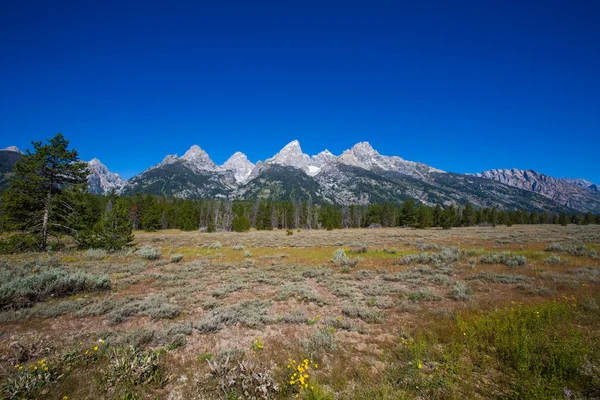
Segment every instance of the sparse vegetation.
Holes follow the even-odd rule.
[[[118,251],[73,249],[50,253],[7,254],[0,262],[0,398],[63,398],[232,398],[311,399],[482,398],[564,398],[566,388],[574,399],[600,397],[598,329],[600,269],[590,253],[598,249],[597,225],[569,227],[514,226],[510,228],[481,226],[450,231],[397,229],[295,231],[290,239],[283,230],[239,233],[219,232],[136,232],[135,248]],[[558,250],[543,252],[552,242],[586,247],[585,257]],[[360,256],[360,270],[349,266],[356,254]]]
[[[145,259],[152,260],[156,260],[160,258],[161,254],[161,250],[150,246],[144,246],[137,251],[138,256]]]

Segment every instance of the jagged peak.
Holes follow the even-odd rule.
[[[277,157],[277,155],[296,154],[300,155],[303,154],[302,151],[300,144],[298,140],[293,140],[284,146],[274,157]]]
[[[181,158],[186,160],[193,159],[200,157],[204,157],[204,156],[208,157],[208,154],[202,149],[197,145],[192,145]]]
[[[300,148],[300,144],[298,140],[294,140],[290,142],[282,149],[291,148]]]
[[[363,141],[365,142],[360,142],[354,145],[351,150],[355,152],[357,152],[369,154],[378,154],[378,152],[373,148],[369,142]]]
[[[243,153],[238,151],[234,153],[223,165],[230,163],[231,161],[238,160],[248,160],[247,156]]]
[[[317,156],[320,155],[330,156],[334,156],[333,152],[332,154],[328,149],[326,149],[317,154]]]
[[[3,151],[7,151],[16,152],[20,154],[25,154],[16,146],[9,146],[1,150]]]
[[[226,170],[233,171],[235,180],[239,183],[245,183],[249,178],[255,166],[253,163],[248,160],[247,156],[243,153],[238,151],[231,156],[221,167]]]
[[[164,157],[164,158],[159,165],[160,166],[164,165],[171,164],[179,160],[177,154],[171,154]]]

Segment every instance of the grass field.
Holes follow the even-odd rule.
[[[168,231],[136,233],[135,248],[112,254],[97,250],[3,256],[0,262],[0,392],[4,398],[78,399],[289,399],[425,399],[504,398],[527,399],[600,398],[600,225],[566,227],[535,225],[531,226],[457,228],[452,230],[376,229],[323,231],[218,233]]]

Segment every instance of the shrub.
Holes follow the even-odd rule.
[[[1,280],[0,289],[0,309],[28,307],[37,302],[43,301],[50,297],[63,297],[82,292],[105,291],[110,289],[110,278],[106,275],[97,275],[81,272],[74,272],[64,269],[53,268],[35,272],[27,271],[20,269],[5,271],[0,276]]]
[[[106,250],[102,249],[89,249],[84,252],[84,258],[88,260],[100,260],[104,259],[107,255],[108,254]]]
[[[430,250],[436,250],[440,247],[437,244],[433,243],[428,243],[421,241],[417,241],[415,242],[415,246],[419,251]]]
[[[109,313],[108,318],[109,323],[114,324],[118,324],[133,316],[140,315],[148,316],[154,319],[171,319],[177,317],[180,313],[180,307],[174,304],[170,304],[167,298],[163,295],[154,295],[142,300],[131,301],[124,303],[119,307],[114,309]]]
[[[344,249],[339,248],[334,251],[332,260],[335,264],[340,265],[345,265],[349,260]]]
[[[506,252],[498,253],[492,252],[483,255],[479,257],[479,262],[483,264],[501,264],[506,265],[510,268],[517,268],[515,267],[526,265],[527,261],[526,256],[514,254],[510,252]]]
[[[358,306],[359,305],[345,305],[342,309],[342,314],[349,317],[354,318],[359,318],[368,323],[380,323],[384,320],[380,312],[371,308]]]
[[[551,256],[546,258],[543,261],[548,264],[559,264],[561,263],[561,259],[560,256],[554,255]]]
[[[173,254],[172,256],[171,254],[170,261],[172,263],[178,263],[183,260],[184,256],[183,254]]]
[[[243,250],[246,248],[243,245],[239,244],[240,245],[236,245],[232,246],[232,250]]]
[[[333,254],[332,262],[337,265],[343,267],[343,272],[349,272],[350,269],[358,264],[358,258],[354,260],[350,260],[347,256],[345,250],[341,248],[335,250]]]
[[[467,277],[467,279],[472,280],[479,280],[483,282],[490,282],[506,284],[513,284],[527,282],[532,279],[524,275],[506,274],[499,274],[489,271],[483,271],[476,274]]]
[[[305,302],[312,302],[322,306],[327,304],[327,301],[323,298],[319,297],[313,290],[312,288],[304,284],[290,283],[283,286],[276,292],[275,299],[278,301],[283,301],[293,297],[300,301]]]
[[[428,287],[421,287],[418,291],[410,293],[408,296],[409,300],[415,302],[419,302],[420,300],[427,301],[439,301],[443,299]]]
[[[167,382],[167,377],[164,373],[159,361],[160,357],[163,353],[161,350],[141,350],[133,346],[112,348],[109,352],[109,364],[107,369],[102,376],[101,380],[110,387],[119,386],[132,386],[149,384],[153,383],[162,386]]]
[[[363,253],[367,253],[368,249],[366,244],[362,244],[357,246],[358,245],[352,246],[349,250],[349,252],[359,254]]]
[[[306,338],[301,341],[301,345],[303,352],[313,358],[317,358],[324,352],[335,350],[337,346],[334,329],[327,327],[322,327],[312,332],[312,333]]]
[[[473,292],[473,291],[470,287],[465,284],[461,282],[456,282],[453,287],[451,292],[451,296],[454,300],[463,301],[467,301],[471,299]]]
[[[160,249],[151,247],[152,246],[145,246],[143,247],[137,251],[137,255],[141,257],[142,258],[150,260],[156,260],[160,258],[161,254],[161,253]]]
[[[219,398],[224,393],[228,399],[268,399],[275,398],[279,393],[279,385],[273,376],[269,368],[262,364],[247,360],[232,362],[230,357],[218,357],[213,360],[212,357],[206,360],[209,366],[210,374],[218,383],[219,389]]]
[[[246,326],[253,328],[259,327],[272,322],[271,318],[267,316],[270,305],[269,301],[257,300],[252,300],[224,308],[218,308],[213,311],[211,315],[204,318],[194,327],[201,333],[217,332],[228,326],[240,323]]]
[[[564,245],[557,243],[552,243],[546,247],[546,251],[552,251],[568,253],[569,255],[584,256],[587,254],[587,250],[585,246],[581,245]]]

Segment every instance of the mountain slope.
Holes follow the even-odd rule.
[[[600,193],[596,184],[580,179],[554,178],[550,176],[542,174],[532,170],[506,169],[496,169],[482,172],[474,175],[487,179],[496,181],[514,187],[537,193],[558,203],[582,212],[591,211],[596,212],[600,212]]]
[[[19,151],[15,151],[9,148],[7,148],[11,150],[0,150],[0,192],[8,188],[8,179],[11,175],[14,164],[20,159],[22,153]]]
[[[468,201],[477,206],[557,211],[600,212],[600,190],[597,185],[582,179],[555,178],[529,170],[491,170],[476,174],[459,174],[442,171],[426,164],[405,160],[399,157],[382,155],[366,142],[358,143],[338,156],[326,150],[312,157],[302,152],[299,142],[294,139],[272,157],[254,164],[241,152],[236,152],[222,165],[215,164],[206,152],[196,145],[191,146],[182,157],[168,155],[159,163],[126,182],[96,159],[89,161],[89,188],[92,193],[105,194],[113,190],[123,194],[148,193],[161,196],[198,199],[202,198],[259,199],[306,201],[317,203],[364,204],[375,202],[399,202],[412,198],[429,205],[440,204],[463,204]],[[0,151],[0,190],[6,189],[6,177],[21,154],[19,149],[11,147]]]
[[[147,193],[159,196],[199,199],[204,198],[228,198],[236,187],[235,180],[232,173],[213,171],[205,171],[199,170],[184,160],[179,160],[172,163],[165,164],[159,167],[149,169],[129,180],[128,184],[121,193],[128,196],[137,193]]]
[[[235,197],[245,199],[270,199],[274,200],[307,201],[315,203],[331,202],[332,201],[321,193],[321,188],[316,180],[301,170],[293,167],[276,164],[273,164],[262,167],[260,174],[251,180],[235,192]]]

